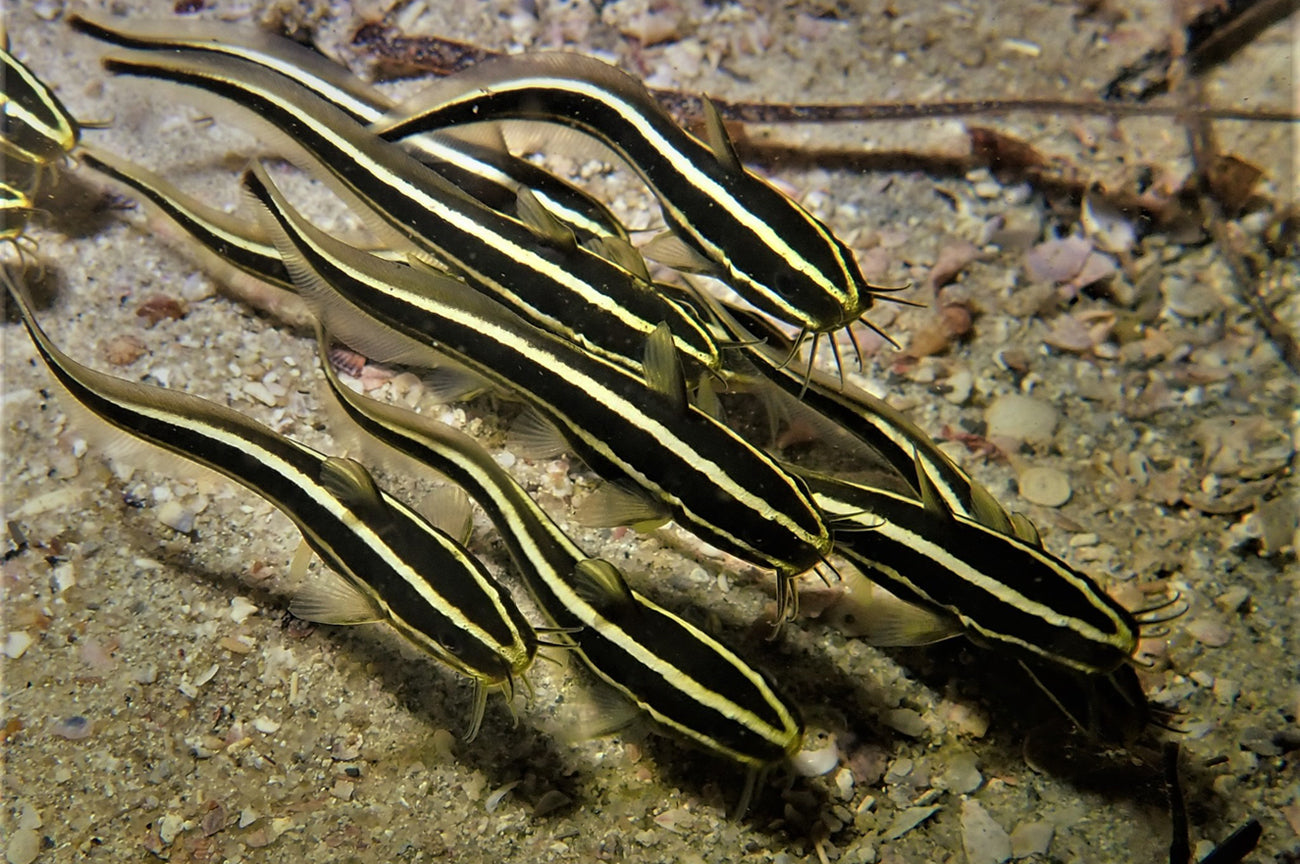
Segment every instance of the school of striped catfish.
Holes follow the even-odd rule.
[[[21,229],[39,184],[68,157],[101,174],[178,226],[192,239],[196,255],[303,298],[314,318],[325,381],[345,414],[365,432],[455,482],[487,513],[545,623],[534,625],[466,546],[465,523],[434,524],[383,490],[360,461],[319,453],[212,401],[98,373],[61,351],[40,328],[21,282],[5,268],[7,293],[62,394],[127,436],[219,472],[282,509],[337,578],[316,583],[290,606],[300,619],[338,625],[381,621],[475,684],[468,736],[476,734],[491,690],[513,699],[541,645],[563,645],[659,729],[745,768],[741,812],[762,773],[799,756],[806,732],[799,710],[774,681],[718,639],[637,591],[642,576],[588,555],[475,439],[424,416],[356,393],[342,382],[328,355],[335,340],[379,362],[434,368],[452,362],[477,386],[511,393],[545,423],[552,447],[576,456],[609,483],[599,500],[604,523],[648,528],[672,521],[714,547],[775,575],[778,622],[794,615],[799,577],[846,564],[901,601],[882,605],[869,640],[880,645],[920,645],[960,635],[1017,659],[1063,708],[1076,702],[1061,687],[1119,700],[1140,728],[1150,717],[1133,668],[1142,628],[1176,614],[1177,602],[1132,612],[1046,548],[1029,519],[1005,509],[899,410],[800,359],[800,350],[859,322],[890,290],[864,280],[850,248],[801,206],[741,164],[717,112],[706,109],[703,138],[687,132],[631,77],[602,61],[561,52],[502,57],[446,78],[402,106],[318,54],[267,33],[219,25],[115,24],[73,16],[72,27],[113,47],[102,63],[114,75],[165,81],[240,108],[249,128],[356,208],[381,245],[360,249],[308,222],[255,159],[239,179],[246,208],[236,216],[198,202],[150,171],[81,141],[79,126],[49,89],[6,52],[3,127],[5,240],[30,255]],[[563,125],[610,148],[656,195],[669,230],[638,250],[609,208],[578,187],[511,153],[492,121],[521,120]],[[847,434],[870,455],[871,470],[851,477],[787,463],[727,424],[718,394],[732,389],[810,413]],[[724,302],[701,279],[655,282],[643,253],[682,272],[713,277],[735,292]],[[1071,714],[1087,730],[1095,717]]]

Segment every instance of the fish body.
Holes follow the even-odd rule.
[[[936,611],[959,622],[968,638],[1034,661],[1044,661],[1089,675],[1108,675],[1133,657],[1140,633],[1135,617],[1103,591],[1092,579],[1036,546],[920,500],[808,471],[801,471],[818,505],[836,528],[836,551],[900,598]]]
[[[259,165],[244,176],[246,189],[267,208],[268,222],[304,296],[331,330],[370,355],[426,363],[436,348],[486,379],[516,393],[558,428],[576,454],[605,478],[631,481],[689,530],[722,549],[789,578],[814,566],[830,548],[830,534],[799,481],[723,425],[688,403],[670,384],[663,391],[649,388],[646,380],[531,325],[485,297],[464,290],[460,283],[429,271],[374,258],[328,236],[301,219],[274,188]]]
[[[274,432],[231,409],[187,393],[133,383],[85,367],[58,350],[40,328],[23,293],[6,277],[4,281],[40,354],[53,376],[80,406],[121,432],[222,474],[267,499],[295,523],[307,544],[346,583],[331,598],[324,594],[302,606],[311,618],[329,623],[388,622],[407,639],[457,671],[473,679],[481,692],[496,685],[509,690],[531,663],[536,650],[536,636],[507,593],[465,548],[406,506],[378,488],[365,468],[353,460],[328,456]],[[470,734],[478,728],[482,703],[478,700]]]
[[[680,128],[639,82],[607,63],[581,55],[557,52],[516,55],[490,60],[442,81],[374,127],[386,140],[397,141],[415,133],[488,120],[525,119],[561,124],[594,136],[621,156],[642,178],[659,199],[667,222],[693,249],[716,266],[716,273],[757,308],[806,332],[834,331],[855,322],[872,304],[872,291],[849,248],[805,209],[740,164],[715,112],[709,114],[709,145]]]
[[[0,49],[0,156],[39,168],[50,165],[68,154],[76,146],[80,133],[79,124],[49,87],[5,49]],[[5,168],[6,180],[10,169]]]
[[[799,749],[804,730],[797,711],[762,674],[708,634],[629,587],[621,572],[604,560],[589,558],[487,451],[469,436],[415,413],[356,394],[341,383],[324,357],[322,364],[335,395],[353,420],[369,433],[440,472],[465,489],[481,505],[497,529],[539,607],[595,673],[665,729],[712,752],[756,769],[784,760]]]
[[[133,21],[129,31],[121,30],[105,22],[74,13],[69,24],[78,31],[127,49],[166,51],[183,50],[207,52],[245,60],[302,86],[361,124],[375,123],[394,107],[391,101],[381,92],[340,65],[299,44],[261,30],[212,22],[159,21],[151,22]],[[626,230],[605,205],[577,187],[526,160],[513,156],[505,148],[442,134],[416,136],[403,143],[406,149],[445,179],[484,204],[507,213],[513,213],[519,188],[529,188],[549,211],[573,229],[580,239],[609,236],[626,238]]]
[[[545,328],[594,353],[634,369],[639,367],[646,339],[663,320],[668,322],[678,351],[703,369],[720,366],[717,349],[701,324],[680,307],[657,294],[644,279],[575,243],[557,246],[524,222],[503,216],[472,199],[405,152],[373,136],[367,129],[305,88],[247,61],[208,52],[174,51],[105,58],[109,71],[183,83],[231,100],[256,116],[290,146],[308,155],[310,164],[333,181],[345,196],[358,202],[375,226],[452,268],[472,285]]]

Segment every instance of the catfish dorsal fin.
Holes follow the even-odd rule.
[[[664,265],[683,272],[707,275],[717,275],[720,271],[720,267],[669,229],[657,235],[639,248],[643,256]]]
[[[517,192],[517,215],[527,225],[542,239],[549,244],[566,252],[571,252],[577,248],[577,240],[572,229],[562,222],[541,203],[536,194],[526,187],[521,187]]]
[[[340,625],[354,625],[388,620],[388,614],[374,599],[344,577],[326,570],[310,581],[290,603],[289,610],[292,615],[303,620],[321,624]]]
[[[708,376],[702,376],[696,390],[694,404],[704,413],[720,423],[725,423],[725,411],[719,396],[716,382]]]
[[[706,96],[701,98],[707,142],[710,149],[721,164],[730,170],[739,172],[743,170],[732,140],[726,129],[721,113],[714,102]]]
[[[643,366],[647,387],[668,399],[678,413],[684,413],[687,408],[687,392],[685,380],[672,332],[667,322],[660,322],[647,340],[644,351]]]
[[[661,526],[671,519],[671,514],[660,501],[639,490],[627,489],[616,483],[605,482],[594,490],[575,511],[575,519],[579,524],[590,527],[630,526],[639,531],[649,531]]]
[[[645,259],[637,249],[624,238],[609,236],[591,237],[583,246],[590,251],[621,267],[647,283],[652,280]]]
[[[953,518],[953,512],[938,492],[937,488],[925,468],[915,448],[913,448],[913,457],[917,478],[918,491],[926,510],[949,519]]]
[[[1015,526],[1014,521],[995,499],[990,492],[972,480],[970,488],[970,503],[972,516],[981,524],[992,529],[1004,534],[1020,536]]]
[[[486,149],[503,156],[512,155],[506,141],[500,124],[486,122],[439,128],[437,135],[455,142],[467,144]]]
[[[358,462],[346,457],[327,457],[322,463],[320,471],[320,481],[322,486],[352,510],[361,513],[377,513],[386,510],[387,506],[382,497],[382,493],[368,470]]]
[[[450,484],[434,488],[425,498],[422,509],[424,517],[436,528],[444,532],[463,545],[467,544],[473,532],[473,513],[468,495],[462,488]]]
[[[550,459],[565,453],[569,448],[569,444],[555,424],[539,413],[535,408],[527,407],[518,417],[509,432],[507,443],[508,448],[524,458],[533,460]]]
[[[613,619],[625,616],[635,609],[635,600],[621,572],[612,564],[602,559],[590,558],[578,562],[574,569],[572,577],[575,591],[604,617]]]
[[[1038,548],[1042,548],[1042,541],[1039,531],[1032,521],[1022,513],[1013,511],[1010,515],[1010,521],[1015,535],[1027,543]]]

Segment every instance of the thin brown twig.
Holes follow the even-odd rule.
[[[1112,117],[1205,115],[1214,119],[1250,122],[1298,122],[1300,114],[1288,110],[1248,109],[1212,106],[1191,107],[1057,99],[1053,98],[982,99],[913,103],[770,103],[713,99],[723,119],[748,123],[825,123],[897,121],[1022,113],[1044,113]],[[375,61],[374,74],[384,80],[431,74],[447,76],[500,53],[462,42],[434,36],[400,36],[380,22],[363,24],[354,35],[352,44],[368,53]],[[652,89],[653,96],[682,123],[703,118],[702,96],[673,90]]]

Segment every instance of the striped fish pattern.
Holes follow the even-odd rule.
[[[50,373],[77,403],[105,422],[135,438],[216,471],[259,494],[285,513],[301,531],[305,543],[345,580],[351,595],[341,609],[317,602],[298,609],[307,616],[330,624],[386,621],[411,642],[475,682],[477,693],[468,736],[477,733],[487,689],[499,687],[509,693],[531,663],[537,647],[535,634],[509,596],[478,561],[454,539],[378,488],[365,468],[353,460],[327,456],[273,432],[233,410],[190,394],[123,381],[83,366],[57,349],[37,324],[26,298],[7,273],[3,282]]]
[[[1140,702],[1132,664],[1146,616],[1129,613],[1094,581],[1047,551],[1031,522],[1005,509],[901,412],[822,373],[789,368],[803,338],[853,325],[882,291],[864,280],[850,249],[806,210],[741,165],[716,112],[707,109],[705,141],[679,128],[638,82],[599,60],[555,53],[502,58],[448,79],[404,106],[319,55],[271,36],[212,25],[113,25],[73,15],[75,29],[133,52],[105,59],[109,72],[184,85],[200,96],[228,102],[361,215],[381,247],[361,250],[321,231],[301,217],[256,161],[241,182],[256,218],[219,212],[111,153],[79,145],[80,128],[51,92],[6,52],[1,154],[28,170],[41,171],[70,154],[160,210],[210,257],[267,284],[298,293],[320,321],[320,349],[328,349],[326,331],[378,360],[427,366],[449,357],[498,387],[513,392],[556,427],[572,454],[715,548],[778,575],[778,618],[793,607],[796,578],[836,555],[939,623],[983,646]],[[360,463],[315,452],[218,404],[105,376],[65,356],[44,336],[22,292],[6,277],[7,290],[50,372],[76,402],[123,432],[224,474],[283,509],[347,589],[292,606],[295,613],[330,624],[382,621],[477,685],[471,734],[478,730],[487,691],[524,682],[539,640],[506,591],[460,543],[384,492]],[[326,382],[354,424],[464,486],[492,519],[542,616],[591,671],[665,731],[758,774],[795,756],[806,737],[799,711],[773,681],[707,632],[654,602],[634,583],[654,578],[587,555],[475,440],[439,424],[351,392],[324,363]],[[516,119],[556,122],[597,138],[615,150],[651,188],[680,244],[678,265],[723,278],[749,307],[730,306],[701,291],[682,295],[657,285],[624,228],[600,200],[510,153],[498,133],[465,131],[461,126]],[[779,461],[719,420],[710,387],[759,378],[857,439],[880,474],[858,482]],[[31,189],[7,177],[0,191],[7,217],[32,211]],[[773,320],[799,331],[792,340]]]

